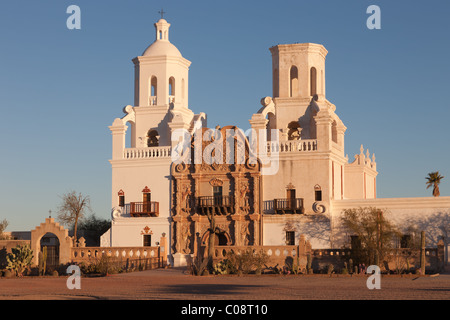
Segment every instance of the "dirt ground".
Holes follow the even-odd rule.
[[[450,300],[450,275],[425,276],[421,277],[412,275],[402,277],[398,276],[381,276],[381,289],[375,289],[369,290],[366,285],[367,276],[319,275],[280,275],[208,276],[194,276],[186,274],[185,269],[161,269],[122,274],[111,275],[104,277],[81,277],[81,289],[68,289],[66,283],[69,276],[48,277],[0,278],[0,300],[75,300],[79,299],[98,300],[229,300],[400,300]]]

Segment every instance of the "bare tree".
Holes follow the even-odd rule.
[[[7,227],[9,223],[5,218],[4,220],[0,222],[0,240],[6,238],[3,234]]]
[[[387,255],[393,244],[393,239],[400,236],[400,234],[395,225],[387,219],[383,210],[377,208],[369,207],[368,208],[346,209],[341,217],[341,222],[344,227],[353,234],[357,236],[360,242],[354,253],[357,257],[357,260],[361,260],[365,263],[379,265]]]
[[[74,242],[77,243],[77,230],[78,220],[83,218],[86,213],[91,210],[90,204],[90,200],[89,196],[84,196],[80,193],[74,192],[76,191],[71,191],[61,196],[62,201],[60,206],[58,208],[58,221],[67,226],[72,225],[74,226]]]

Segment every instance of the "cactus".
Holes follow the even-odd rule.
[[[42,252],[39,252],[38,255],[38,274],[41,275],[42,275],[43,265]]]
[[[14,271],[17,276],[22,276],[24,271],[30,266],[33,258],[33,252],[29,246],[30,245],[20,245],[10,251],[13,251],[8,254],[6,258],[8,264],[7,269]]]
[[[38,255],[39,263],[38,267],[39,271],[39,275],[45,275],[46,271],[47,253],[47,248],[48,247],[44,246],[41,252],[40,251]]]
[[[421,233],[421,246],[420,263],[420,270],[422,275],[425,275],[425,266],[426,262],[425,249],[425,233],[423,230]]]
[[[308,274],[312,273],[312,269],[311,267],[312,263],[311,254],[307,254],[307,272]]]
[[[348,268],[351,272],[354,268],[353,267],[353,261],[350,257],[349,261],[349,265]]]
[[[43,274],[44,276],[46,272],[47,254],[47,246],[44,246],[43,249]]]

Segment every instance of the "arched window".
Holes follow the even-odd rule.
[[[279,95],[279,72],[277,68],[276,67],[273,71],[273,95],[274,97],[278,97]]]
[[[312,67],[310,70],[310,95],[313,96],[317,94],[317,72],[315,67]]]
[[[288,124],[288,140],[299,140],[301,136],[301,129],[299,124],[298,121],[293,121]]]
[[[170,96],[174,96],[175,94],[175,81],[174,77],[170,77],[169,80],[169,94]]]
[[[127,121],[126,124],[129,128],[126,132],[125,148],[135,148],[136,146],[136,127],[135,122],[131,121]]]
[[[337,124],[335,120],[332,123],[332,141],[336,143],[338,143],[337,132]]]
[[[290,70],[290,97],[296,97],[298,94],[298,70],[296,66],[292,66]]]
[[[323,94],[324,96],[325,92],[325,87],[324,72],[325,71],[321,70],[321,92],[320,90],[321,94]]]
[[[148,147],[152,147],[159,146],[159,137],[160,137],[157,131],[157,130],[152,129],[148,131],[147,140],[147,145]]]
[[[185,95],[185,81],[183,77],[182,82],[182,86],[181,90],[182,98],[184,101]]]
[[[320,185],[315,185],[314,189],[315,195],[315,201],[322,201],[322,191]]]
[[[152,76],[150,86],[151,84],[151,90],[150,105],[156,105],[157,103],[157,78],[154,76]]]
[[[276,118],[274,113],[273,112],[269,112],[267,115],[268,120],[267,129],[267,141],[275,141],[276,137],[272,137],[272,129],[276,130]]]
[[[121,189],[118,193],[119,201],[119,205],[120,207],[124,207],[125,205],[125,194],[123,190]]]

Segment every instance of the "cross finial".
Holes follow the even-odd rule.
[[[161,19],[163,19],[164,14],[168,13],[163,11],[165,10],[161,9],[158,13],[161,15]]]
[[[51,218],[51,212],[53,211],[49,210],[49,218]]]

